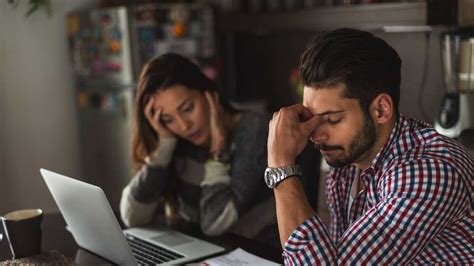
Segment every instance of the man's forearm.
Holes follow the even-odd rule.
[[[315,211],[311,207],[305,195],[305,193],[298,178],[296,177],[290,177],[280,183],[274,190],[276,202],[277,217],[280,239],[282,246],[286,242],[293,231],[295,229],[306,220],[315,215]]]

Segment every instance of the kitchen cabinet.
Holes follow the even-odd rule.
[[[342,27],[348,27],[371,31],[377,30],[392,31],[424,31],[428,29],[426,25],[426,2],[405,2],[403,3],[382,3],[327,7],[272,13],[249,14],[245,13],[223,13],[218,17],[217,26],[221,32],[237,32],[261,34],[290,31],[314,32],[324,30],[329,30]]]

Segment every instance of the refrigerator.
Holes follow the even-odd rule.
[[[74,71],[78,113],[83,180],[101,187],[104,191],[113,209],[118,211],[121,191],[135,174],[131,158],[131,144],[133,105],[134,92],[137,78],[142,67],[148,60],[163,53],[172,52],[181,54],[195,61],[209,77],[216,78],[217,72],[215,57],[214,19],[213,11],[209,6],[198,4],[147,4],[128,7],[121,6],[72,12],[67,15],[67,30],[71,61]]]

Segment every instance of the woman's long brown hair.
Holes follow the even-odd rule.
[[[217,91],[219,96],[219,100],[225,111],[232,113],[236,112],[218,90],[217,84],[202,73],[198,66],[179,54],[168,53],[155,58],[148,62],[143,68],[139,78],[135,95],[134,125],[132,135],[132,158],[136,170],[139,170],[145,163],[145,158],[157,148],[159,144],[159,137],[147,120],[144,113],[144,109],[148,101],[157,91],[166,89],[175,85],[182,85],[187,87],[188,89],[197,90],[203,93],[206,91]]]

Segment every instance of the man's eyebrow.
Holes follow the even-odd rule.
[[[330,110],[330,111],[323,112],[323,113],[316,114],[314,115],[322,116],[327,115],[341,113],[346,111],[344,110],[340,110],[334,111]]]

